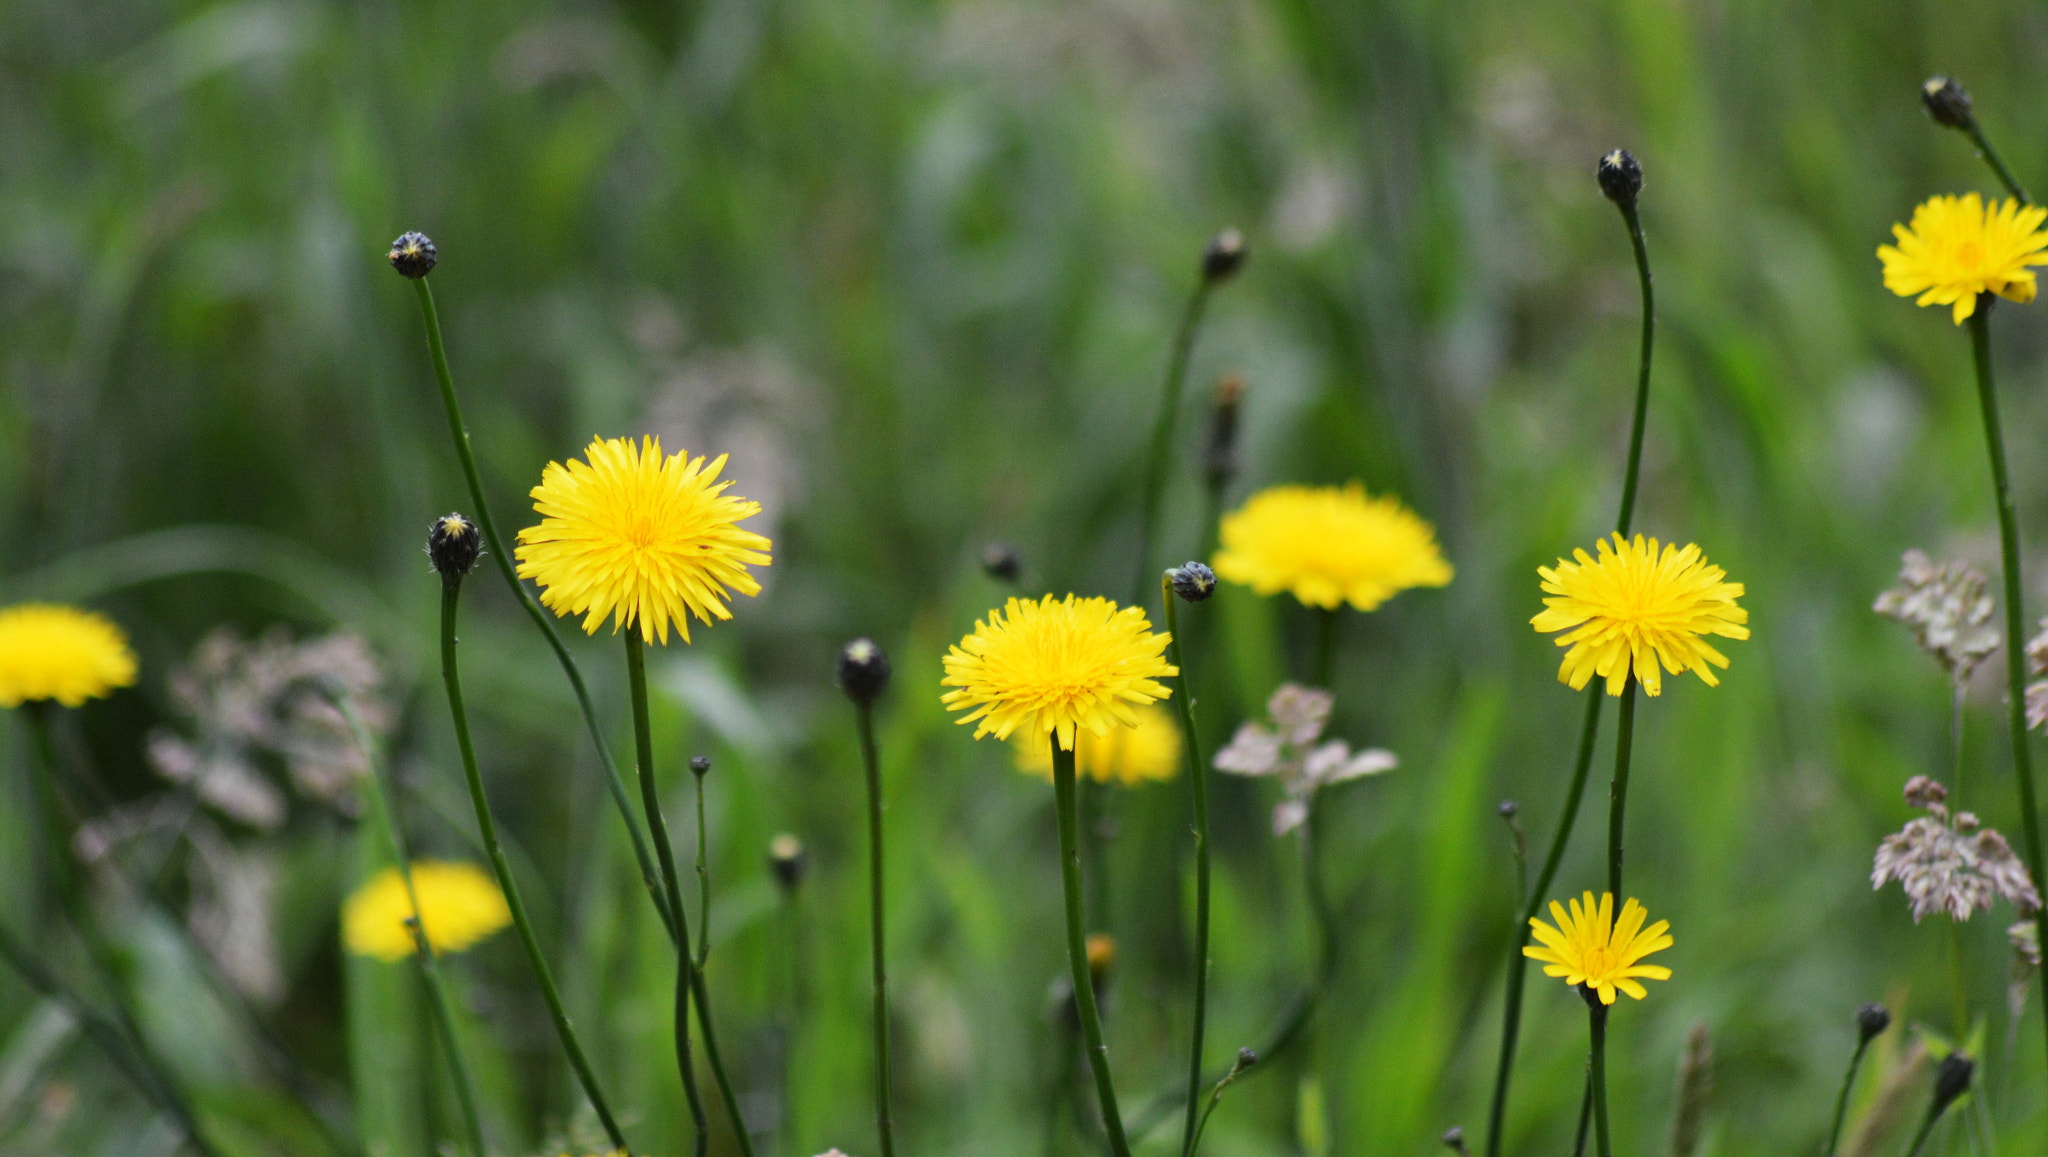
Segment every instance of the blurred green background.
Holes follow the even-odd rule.
[[[1963,330],[1882,290],[1873,250],[1925,195],[1996,188],[1967,145],[1920,112],[1918,82],[1953,71],[2021,178],[2048,187],[2048,14],[2029,4],[1727,0],[1315,3],[1299,0],[697,0],[649,4],[12,1],[0,27],[0,595],[81,600],[118,618],[144,660],[138,687],[68,716],[62,735],[116,817],[154,816],[118,850],[163,902],[143,905],[102,871],[101,903],[162,1046],[233,1154],[318,1154],[323,1146],[201,969],[198,941],[254,954],[244,989],[369,1153],[412,1156],[459,1132],[409,969],[342,958],[335,910],[377,857],[360,824],[265,755],[251,765],[290,805],[267,825],[193,797],[145,758],[153,736],[194,731],[170,680],[211,630],[359,633],[383,664],[400,805],[422,852],[476,858],[431,647],[437,588],[420,553],[429,516],[465,506],[410,290],[382,261],[391,237],[417,227],[441,247],[434,284],[492,504],[505,531],[533,522],[524,491],[593,436],[659,432],[669,449],[722,452],[776,547],[763,595],[653,659],[661,769],[683,856],[694,854],[686,757],[711,754],[712,986],[746,1109],[774,1157],[871,1153],[861,786],[850,709],[830,683],[838,645],[868,633],[896,659],[883,714],[900,1141],[907,1154],[1098,1152],[1046,1106],[1071,1102],[1049,986],[1064,970],[1049,791],[940,710],[939,656],[1009,591],[976,565],[988,541],[1018,544],[1028,592],[1128,593],[1140,462],[1170,337],[1209,235],[1235,224],[1252,256],[1212,301],[1180,423],[1160,563],[1199,549],[1202,415],[1219,374],[1244,375],[1246,432],[1231,501],[1272,482],[1364,480],[1435,521],[1458,579],[1343,621],[1334,734],[1398,751],[1401,769],[1330,797],[1330,870],[1351,946],[1316,1046],[1234,1088],[1207,1135],[1212,1154],[1429,1154],[1451,1124],[1482,1137],[1516,878],[1497,802],[1512,797],[1538,843],[1560,808],[1581,699],[1555,683],[1556,648],[1531,632],[1537,567],[1611,527],[1626,436],[1637,311],[1626,234],[1591,180],[1595,158],[1621,143],[1641,157],[1661,332],[1638,530],[1699,544],[1746,587],[1754,631],[1718,691],[1685,679],[1640,711],[1630,836],[1631,890],[1674,926],[1673,980],[1613,1017],[1614,1129],[1626,1152],[1664,1151],[1680,1043],[1698,1021],[1714,1034],[1719,1082],[1703,1153],[1817,1153],[1863,1000],[1945,1034],[1956,1030],[1948,930],[1866,883],[1875,841],[1910,817],[1899,784],[1949,769],[1946,681],[1870,603],[1912,545],[1996,571],[1996,536]],[[494,574],[472,582],[463,639],[484,767],[547,947],[638,1152],[668,1157],[688,1144],[669,1037],[667,956],[564,680]],[[1113,803],[1111,1052],[1129,1112],[1182,1073],[1187,998],[1186,780],[1127,792]],[[1212,1056],[1258,1040],[1310,960],[1294,845],[1268,835],[1269,784],[1218,779]],[[74,1030],[10,976],[0,979],[0,1149],[23,1153],[172,1153],[178,1141]],[[510,935],[452,961],[497,1152],[526,1155],[596,1141]],[[2010,1024],[2003,908],[1959,930],[1968,1012],[1985,1020],[1984,1125],[1940,1140],[1953,1154],[2048,1147],[2039,997]],[[1182,615],[1210,751],[1308,658],[1312,621],[1294,604],[1232,591]],[[1509,1152],[1564,1152],[1579,1099],[1585,1025],[1575,996],[1532,971]],[[1994,327],[2023,530],[2048,544],[2048,327],[2038,306],[1999,306]],[[23,729],[5,743],[1,918],[84,977],[38,889]],[[2018,838],[1994,662],[1970,695],[1961,804]],[[1605,742],[1560,893],[1600,882]],[[618,644],[575,639],[620,751],[628,749]],[[763,868],[772,833],[806,840],[813,872],[786,904]],[[1320,1067],[1330,1131],[1302,1129],[1302,1059]]]

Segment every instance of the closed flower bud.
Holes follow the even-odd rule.
[[[1856,1020],[1859,1032],[1860,1043],[1866,1044],[1886,1030],[1891,1022],[1891,1016],[1886,1006],[1873,1002],[1862,1005],[1856,1012]]]
[[[1237,273],[1245,260],[1246,253],[1243,235],[1234,228],[1226,228],[1214,236],[1205,248],[1202,260],[1202,274],[1206,281],[1212,284],[1228,279]]]
[[[430,528],[427,549],[433,568],[442,575],[445,583],[458,583],[473,567],[481,552],[481,535],[475,524],[457,512],[435,519]]]
[[[689,767],[694,776],[701,779],[711,770],[711,761],[708,756],[700,754],[692,757],[689,762]]]
[[[1235,1067],[1241,1071],[1255,1066],[1259,1061],[1259,1056],[1254,1050],[1248,1047],[1239,1047]]]
[[[1953,1101],[1969,1088],[1974,1075],[1975,1061],[1959,1049],[1943,1058],[1937,1068],[1934,1083],[1932,1112],[1938,1114],[1945,1110]]]
[[[1462,1128],[1454,1126],[1445,1132],[1440,1139],[1443,1146],[1461,1155],[1467,1154],[1467,1149]]]
[[[1216,585],[1216,576],[1210,567],[1198,561],[1190,561],[1179,567],[1169,569],[1165,574],[1174,592],[1181,599],[1193,603],[1204,601],[1213,595]]]
[[[1633,209],[1644,182],[1642,169],[1637,160],[1624,149],[1616,149],[1602,157],[1597,168],[1598,183],[1604,195],[1623,209]]]
[[[1967,91],[1955,79],[1945,76],[1937,76],[1925,81],[1922,90],[1923,104],[1930,116],[1941,126],[1967,131],[1973,124],[1973,102]]]
[[[871,705],[885,690],[890,678],[891,670],[887,657],[879,646],[872,639],[861,638],[848,643],[842,651],[838,669],[838,680],[843,691],[857,704]]]
[[[1519,814],[1519,804],[1513,800],[1504,800],[1498,805],[1497,812],[1503,819],[1512,820]]]
[[[982,569],[989,577],[1005,583],[1016,583],[1021,573],[1021,562],[1016,550],[1012,545],[1002,542],[992,542],[984,548],[981,560]]]
[[[779,833],[770,840],[768,854],[768,865],[772,876],[785,891],[793,891],[801,882],[807,871],[808,864],[805,846],[797,836],[789,833]]]
[[[418,231],[408,231],[397,238],[390,247],[388,259],[393,268],[408,279],[418,279],[424,277],[435,268],[438,259],[436,247],[430,238]]]

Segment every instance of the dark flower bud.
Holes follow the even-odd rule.
[[[1198,561],[1190,561],[1179,567],[1168,569],[1166,576],[1175,594],[1183,600],[1193,603],[1204,601],[1214,593],[1217,581],[1213,569]]]
[[[438,259],[436,246],[427,236],[416,231],[408,231],[397,238],[390,247],[388,259],[393,268],[408,279],[418,279],[424,277],[435,268]]]
[[[1942,126],[1965,131],[1973,126],[1973,102],[1967,91],[1955,79],[1945,76],[1937,76],[1925,81],[1922,90],[1923,105],[1934,120]]]
[[[870,705],[885,691],[890,678],[891,670],[888,659],[880,647],[871,639],[861,638],[848,643],[843,649],[838,668],[838,680],[842,689],[856,704]]]
[[[1021,562],[1016,550],[1012,545],[1004,542],[992,542],[985,547],[982,553],[981,564],[983,570],[989,577],[1005,583],[1015,583],[1021,573]]]
[[[807,871],[807,852],[801,840],[791,833],[779,833],[770,840],[768,852],[768,866],[772,876],[785,891],[793,891],[801,882]]]
[[[1240,1071],[1251,1068],[1259,1062],[1259,1055],[1249,1047],[1241,1047],[1237,1052],[1236,1066]]]
[[[470,572],[481,552],[481,535],[475,524],[457,512],[435,519],[431,525],[426,549],[433,567],[447,583],[457,583]]]
[[[1467,1154],[1467,1150],[1462,1128],[1454,1126],[1445,1132],[1441,1138],[1441,1143],[1447,1148],[1461,1155]]]
[[[1604,195],[1623,209],[1633,209],[1644,183],[1643,172],[1637,160],[1624,149],[1615,149],[1601,158],[1596,173],[1599,185]]]
[[[1856,1020],[1859,1032],[1860,1043],[1865,1044],[1885,1031],[1891,1021],[1891,1016],[1886,1006],[1873,1002],[1862,1005],[1856,1012]]]
[[[1205,248],[1202,260],[1202,274],[1206,281],[1212,284],[1228,279],[1237,273],[1245,260],[1246,252],[1242,234],[1234,228],[1226,228],[1214,236]]]
[[[1513,800],[1504,800],[1498,805],[1497,812],[1501,818],[1511,820],[1517,817],[1519,812],[1519,804]]]
[[[711,761],[708,756],[700,754],[692,757],[689,762],[689,767],[694,776],[701,779],[711,770]]]
[[[1970,1087],[1974,1074],[1975,1062],[1970,1056],[1960,1050],[1955,1050],[1941,1060],[1935,1075],[1932,1113],[1938,1114],[1945,1110],[1952,1102]]]
[[[1217,384],[1212,406],[1208,442],[1204,463],[1205,474],[1211,487],[1220,488],[1235,474],[1237,467],[1236,445],[1239,416],[1244,387],[1243,379],[1235,374],[1223,377]]]

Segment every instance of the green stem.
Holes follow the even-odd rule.
[[[1992,146],[1972,117],[1963,130],[2013,198],[2024,205],[2030,203],[2030,199],[2000,156]]]
[[[457,654],[456,628],[460,589],[460,577],[444,578],[440,637],[443,680],[467,786],[480,833],[528,960],[536,975],[559,1039],[582,1087],[614,1147],[624,1149],[628,1146],[577,1038],[550,969],[541,950],[516,883],[501,846],[476,759],[463,700]]]
[[[888,997],[885,952],[883,807],[878,755],[874,736],[871,699],[856,700],[856,713],[866,784],[870,872],[869,877],[873,1040],[875,1052],[876,1120],[882,1157],[893,1157]]]
[[[606,742],[581,671],[557,634],[552,619],[517,575],[512,553],[504,547],[489,510],[450,371],[434,299],[426,277],[411,280],[418,296],[433,364],[451,436],[458,455],[487,549],[506,583],[548,643],[570,683],[606,776],[608,789],[627,830],[644,885],[674,942],[679,933],[665,903],[643,832],[633,815],[631,803],[616,763]]]
[[[1312,686],[1326,690],[1330,688],[1334,670],[1335,652],[1339,621],[1339,609],[1333,608],[1317,608],[1314,648]]]
[[[1608,885],[1617,913],[1623,901],[1623,866],[1624,818],[1632,751],[1632,739],[1637,693],[1637,680],[1632,674],[1626,678],[1621,698],[1618,717],[1614,775],[1610,789],[1610,811],[1608,845]]]
[[[642,803],[654,842],[673,926],[679,931],[677,979],[673,1012],[675,1045],[680,1077],[695,1128],[695,1152],[703,1157],[708,1148],[708,1118],[697,1084],[689,1041],[689,986],[698,973],[693,963],[690,938],[679,879],[656,784],[643,643],[637,622],[624,632],[629,687]],[[729,1104],[735,1131],[745,1141],[746,1131],[735,1105]]]
[[[1834,1157],[1837,1151],[1841,1131],[1845,1120],[1847,1103],[1857,1073],[1871,1038],[1863,1037],[1859,1041],[1847,1068],[1837,1097],[1827,1142],[1822,1157]]]
[[[1202,276],[1188,300],[1177,329],[1163,385],[1162,397],[1150,438],[1143,484],[1136,577],[1128,605],[1142,605],[1153,574],[1156,527],[1172,446],[1172,435],[1181,403],[1190,354],[1202,321],[1212,284],[1210,278]]]
[[[1177,600],[1170,576],[1162,578],[1163,619],[1168,637],[1169,661],[1180,671],[1175,678],[1175,701],[1183,735],[1194,806],[1196,894],[1193,1015],[1182,1157],[1193,1157],[1207,1111],[1198,1112],[1202,1083],[1202,1064],[1206,1018],[1211,892],[1211,859],[1206,770],[1193,713],[1193,704],[1181,636],[1177,623]],[[1212,1095],[1209,1106],[1212,1111],[1216,1100]]]
[[[1605,1048],[1608,1007],[1600,1002],[1598,995],[1588,993],[1590,1030],[1590,1070],[1597,1157],[1612,1157],[1606,1086]]]
[[[1583,1157],[1591,1126],[1593,1103],[1593,1085],[1589,1066],[1587,1077],[1585,1084],[1572,1153],[1574,1157]]]
[[[418,967],[428,987],[437,1027],[450,1067],[472,1154],[476,1157],[488,1157],[471,1076],[455,1030],[455,1024],[434,950],[422,921],[415,917],[407,921],[414,938]],[[410,856],[383,785],[375,746],[345,696],[333,695],[328,698],[341,713],[365,759],[366,773],[361,780],[372,826],[380,833],[390,858],[403,883],[411,913],[422,912],[411,870]]]
[[[704,781],[703,774],[695,774],[696,834],[695,870],[699,884],[700,902],[700,932],[695,958],[695,968],[701,971],[707,964],[711,940],[711,890],[708,871],[707,856],[708,843]]]
[[[158,1087],[160,1099],[198,1150],[210,1157],[217,1157],[217,1151],[200,1130],[190,1101],[148,1041],[111,944],[105,938],[87,908],[83,885],[70,858],[72,828],[56,783],[58,760],[48,714],[51,709],[47,701],[33,701],[24,706],[38,758],[34,781],[46,827],[46,844],[53,880],[65,912],[100,977],[114,1009],[116,1021],[125,1032],[143,1072]]]
[[[2028,745],[2025,706],[2026,675],[2024,650],[2025,626],[2020,541],[2007,467],[1990,354],[1988,320],[1995,297],[1988,293],[1979,295],[1976,310],[1968,320],[1977,384],[1998,515],[2002,555],[2005,603],[2009,725],[2027,865],[2035,881],[2045,879],[2035,788]],[[2048,909],[2035,912],[2036,933],[2048,944]]]
[[[183,1123],[185,1118],[148,1071],[147,1062],[137,1056],[133,1045],[117,1024],[95,1010],[7,930],[0,927],[0,954],[22,977],[27,984],[47,999],[57,1002],[76,1020],[87,1037],[99,1047],[144,1098]],[[202,1144],[196,1136],[188,1133],[196,1144]]]
[[[1115,1093],[1087,958],[1082,911],[1082,887],[1077,839],[1075,752],[1061,748],[1056,732],[1049,736],[1054,775],[1068,946],[1074,997],[1112,1157],[1131,1157]]]
[[[1655,329],[1655,315],[1651,273],[1644,236],[1637,208],[1632,204],[1623,204],[1620,209],[1629,233],[1638,273],[1641,308],[1638,379],[1622,498],[1616,530],[1624,536],[1628,535],[1638,491],[1643,442],[1645,437]]]

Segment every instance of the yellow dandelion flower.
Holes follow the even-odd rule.
[[[541,584],[543,602],[559,615],[585,614],[584,630],[594,635],[609,614],[614,628],[637,626],[644,641],[666,643],[671,624],[688,644],[690,613],[706,624],[730,618],[729,591],[754,596],[761,588],[745,567],[770,564],[769,539],[735,525],[761,511],[758,502],[723,495],[731,481],[717,481],[728,458],[688,458],[686,452],[664,457],[658,439],[648,437],[637,446],[627,438],[592,440],[583,460],[548,464],[531,496],[544,521],[519,533],[518,574]]]
[[[1682,549],[1637,535],[1632,541],[1617,535],[1597,543],[1598,560],[1575,550],[1576,563],[1560,559],[1555,568],[1538,567],[1547,608],[1530,621],[1538,632],[1570,631],[1556,640],[1558,647],[1570,647],[1560,666],[1559,680],[1579,690],[1596,674],[1606,679],[1608,694],[1619,696],[1631,673],[1650,697],[1661,694],[1659,663],[1673,675],[1690,669],[1711,687],[1719,684],[1709,665],[1727,668],[1728,660],[1702,637],[1710,634],[1740,640],[1749,638],[1748,613],[1734,601],[1744,594],[1744,584],[1725,582],[1725,571],[1706,562],[1698,546],[1689,544]]]
[[[1067,596],[1062,601],[1049,594],[1041,600],[1010,599],[1004,609],[994,611],[944,657],[945,686],[958,688],[941,696],[948,710],[972,709],[959,723],[979,722],[974,738],[992,734],[1004,741],[1021,728],[1028,741],[1055,734],[1063,750],[1074,750],[1081,729],[1101,738],[1115,725],[1138,726],[1137,707],[1167,698],[1170,693],[1157,679],[1179,674],[1162,656],[1170,636],[1154,633],[1142,608],[1119,608],[1110,599]]]
[[[1405,588],[1445,586],[1452,580],[1453,568],[1441,557],[1432,525],[1389,496],[1372,498],[1355,482],[1342,487],[1277,486],[1258,493],[1220,522],[1220,548],[1213,560],[1214,573],[1225,580],[1246,585],[1262,596],[1288,591],[1306,605],[1332,610],[1345,601],[1360,611],[1371,611]]]
[[[1989,292],[2019,303],[2031,302],[2036,292],[2036,275],[2028,266],[2048,264],[2048,233],[2039,228],[2048,217],[2048,210],[2009,199],[1986,206],[1975,192],[1960,196],[1936,196],[1916,207],[1910,225],[1893,225],[1897,246],[1879,246],[1885,287],[1900,296],[1919,295],[1916,305],[1952,305],[1954,322],[1959,325],[1974,313],[1978,295]]]
[[[476,865],[464,862],[416,861],[411,866],[412,883],[419,899],[423,925],[432,948],[438,953],[461,952],[502,929],[511,921],[510,909],[494,878]],[[343,940],[349,952],[391,962],[413,954],[416,946],[406,922],[414,912],[402,877],[395,868],[386,867],[357,889],[346,901],[342,912]]]
[[[104,697],[114,689],[134,684],[138,665],[121,629],[102,615],[66,606],[30,603],[0,610],[0,707],[14,708],[27,701],[54,700],[66,707],[78,707],[89,699]]]
[[[1171,713],[1158,705],[1138,708],[1134,727],[1114,728],[1104,735],[1081,734],[1076,747],[1076,775],[1128,787],[1142,786],[1145,782],[1171,780],[1180,770],[1182,758],[1182,731]],[[1012,737],[1018,770],[1050,781],[1052,774],[1051,755],[1042,735],[1020,733]]]
[[[1668,968],[1637,963],[1645,957],[1673,946],[1668,921],[1660,920],[1645,929],[1646,910],[1633,897],[1624,904],[1618,923],[1613,916],[1613,893],[1603,893],[1597,902],[1589,890],[1579,899],[1571,900],[1569,913],[1554,900],[1548,905],[1556,927],[1536,918],[1530,919],[1531,930],[1541,946],[1524,946],[1523,955],[1545,963],[1544,974],[1565,980],[1571,987],[1586,986],[1596,990],[1603,1004],[1615,1004],[1617,989],[1640,1001],[1648,994],[1639,979],[1668,980],[1672,974]]]

